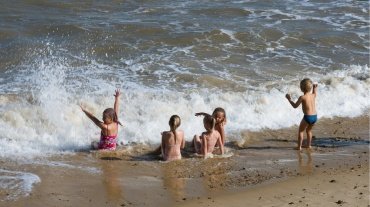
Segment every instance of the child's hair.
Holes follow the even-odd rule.
[[[310,92],[312,88],[313,84],[311,80],[308,78],[303,79],[300,83],[300,88],[302,92]]]
[[[172,115],[170,118],[169,123],[171,130],[172,131],[174,135],[175,143],[176,144],[177,137],[176,136],[176,130],[181,124],[181,120],[179,116],[177,115]]]
[[[214,128],[215,126],[216,121],[212,116],[208,115],[206,115],[205,117],[204,115],[203,122],[207,131],[208,131]],[[206,125],[212,127],[208,129],[209,128],[206,128]]]
[[[220,107],[216,107],[218,108],[215,108],[212,114],[213,117],[215,117],[218,112],[220,112],[224,114],[224,120],[226,123],[226,113],[224,109]]]
[[[121,125],[122,127],[122,124],[118,121],[118,117],[113,108],[108,108],[104,110],[103,113],[103,120],[104,118],[104,117],[108,117],[112,119],[112,121],[113,121]]]

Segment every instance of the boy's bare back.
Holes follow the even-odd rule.
[[[316,94],[312,93],[307,93],[300,97],[302,100],[302,109],[304,114],[307,115],[314,115],[318,113],[316,113],[316,109],[315,102]]]
[[[310,92],[304,92],[304,95],[300,96],[298,100],[294,103],[291,99],[291,98],[290,94],[286,94],[286,97],[289,101],[291,105],[295,108],[297,108],[302,102],[302,109],[304,114],[307,115],[313,115],[317,114],[316,110],[316,106],[315,101],[317,94],[317,84],[313,84],[313,89],[312,93]]]

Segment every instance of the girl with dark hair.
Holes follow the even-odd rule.
[[[118,124],[122,125],[118,120],[117,113],[118,115],[119,109],[119,100],[120,94],[121,94],[119,89],[117,89],[114,94],[115,98],[114,108],[108,108],[103,111],[103,122],[96,118],[93,114],[89,112],[81,105],[80,104],[81,109],[86,115],[89,118],[100,128],[101,128],[101,134],[100,141],[98,142],[92,142],[92,148],[94,149],[105,150],[115,150],[116,148],[117,137],[118,129]]]

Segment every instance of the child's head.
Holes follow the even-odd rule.
[[[113,108],[108,108],[103,111],[103,121],[105,124],[109,124],[113,122],[118,122],[118,119],[116,114]]]
[[[303,79],[300,83],[300,88],[302,92],[307,93],[311,91],[313,85],[312,81],[308,78]]]
[[[173,129],[173,131],[177,129],[181,124],[181,120],[179,116],[177,115],[173,115],[170,117],[169,124],[172,131]]]
[[[226,113],[224,109],[220,107],[218,107],[213,111],[212,116],[216,121],[216,124],[219,124],[225,121],[226,121]]]
[[[206,115],[205,117],[204,115],[203,122],[204,126],[207,131],[209,131],[213,130],[216,123],[216,120],[211,116],[210,115]]]

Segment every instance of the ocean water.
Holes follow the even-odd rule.
[[[308,77],[319,84],[317,106],[319,118],[360,116],[368,112],[370,106],[369,31],[369,1],[306,0],[302,1],[276,0],[194,1],[190,0],[128,1],[58,1],[32,0],[26,1],[0,1],[0,157],[8,159],[67,153],[89,148],[90,142],[99,139],[99,130],[81,111],[78,104],[82,103],[100,119],[103,109],[113,106],[115,88],[120,88],[122,92],[119,117],[124,126],[119,128],[119,142],[126,144],[133,142],[156,144],[160,142],[160,132],[168,129],[168,118],[176,113],[182,118],[182,126],[187,140],[203,131],[202,119],[193,114],[202,111],[211,113],[215,107],[223,107],[227,114],[226,132],[229,139],[241,139],[240,130],[257,131],[266,128],[276,129],[296,125],[302,117],[302,111],[291,107],[285,98],[285,93],[291,93],[296,100],[300,94],[299,83],[301,79]],[[16,173],[1,170],[4,174]]]

